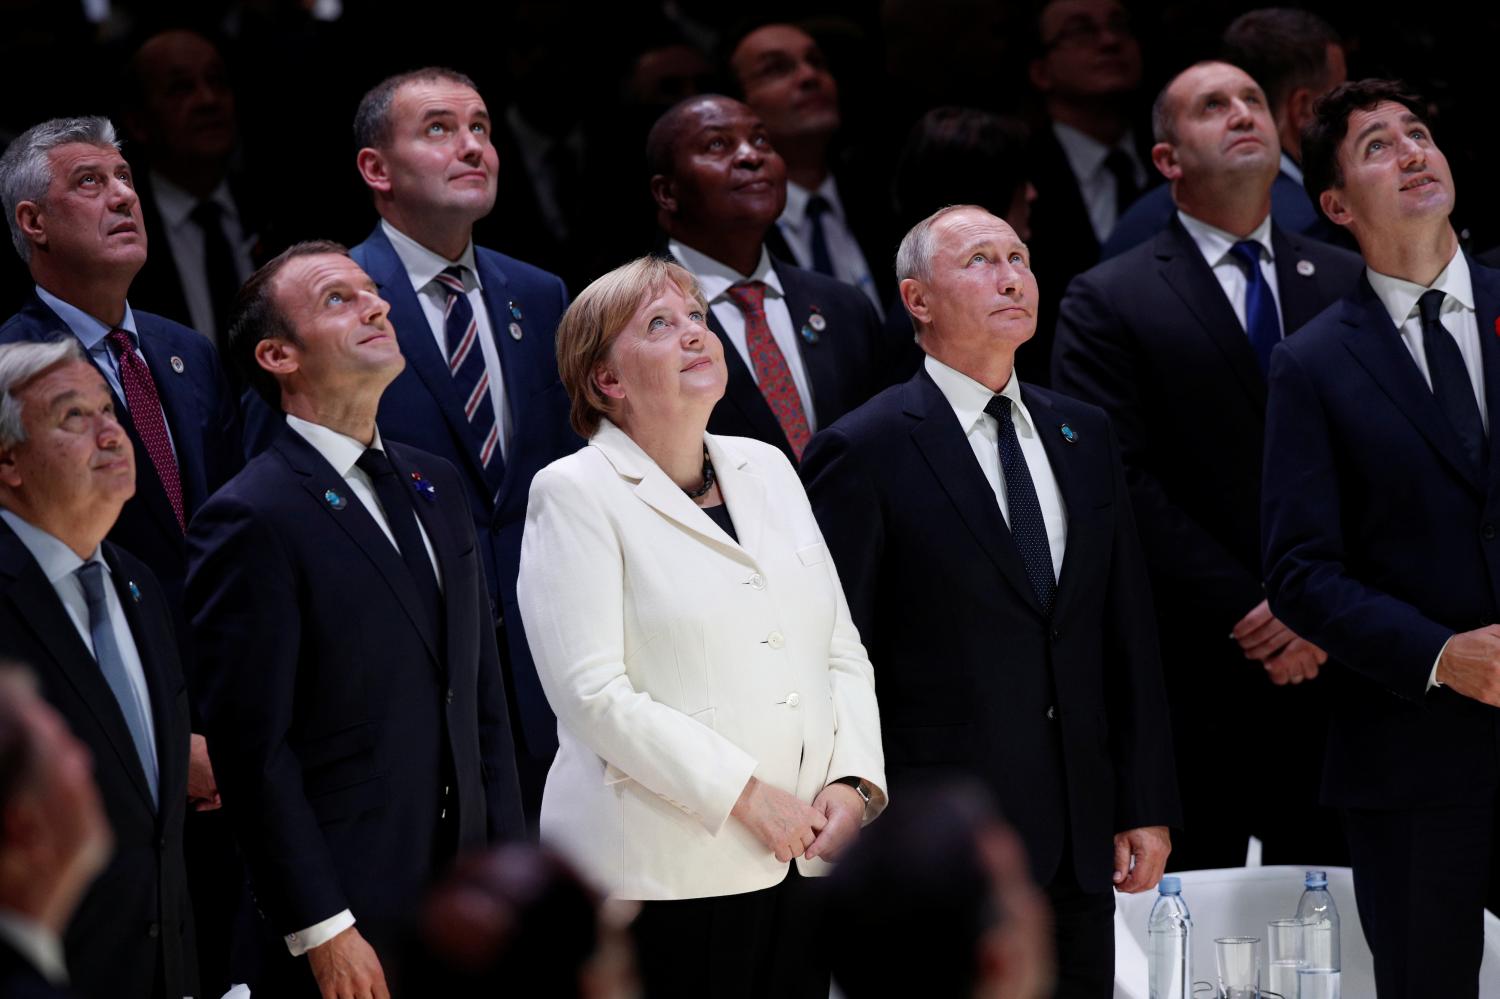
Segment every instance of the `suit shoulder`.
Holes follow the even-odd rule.
[[[853,285],[817,272],[801,268],[778,260],[775,265],[779,276],[784,284],[800,287],[801,291],[810,297],[820,300],[817,304],[826,310],[831,306],[845,308],[855,311],[862,311],[868,307],[868,298]]]
[[[1289,352],[1300,359],[1319,358],[1341,342],[1348,327],[1345,318],[1359,309],[1359,304],[1347,295],[1331,303],[1293,334],[1285,338],[1279,348]]]
[[[727,448],[741,454],[759,467],[770,469],[783,469],[795,479],[796,472],[790,460],[780,448],[757,439],[742,436],[720,435],[708,435],[723,444]]]
[[[481,247],[475,247],[476,256],[482,264],[499,270],[505,274],[508,280],[524,287],[549,288],[561,288],[565,285],[558,275],[500,252]]]
[[[1127,287],[1138,294],[1141,275],[1155,268],[1164,237],[1168,234],[1164,230],[1077,275],[1069,284],[1066,292],[1071,293],[1076,289],[1093,288],[1110,293],[1120,287]]]
[[[869,440],[878,442],[902,423],[905,406],[904,400],[913,382],[909,381],[886,388],[827,427],[826,431],[838,434],[846,438],[852,443]]]
[[[1098,406],[1048,388],[1026,385],[1025,393],[1036,398],[1066,419],[1084,426],[1093,426],[1104,427],[1110,423],[1107,413]]]
[[[142,337],[153,338],[170,345],[173,349],[195,354],[210,355],[214,354],[212,346],[206,337],[189,327],[163,316],[139,310],[132,309],[132,313],[136,320],[138,330]]]

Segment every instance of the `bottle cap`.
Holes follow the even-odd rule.
[[[1179,876],[1166,875],[1161,878],[1159,884],[1159,894],[1166,895],[1173,895],[1180,894],[1181,890],[1181,884]]]
[[[1327,886],[1327,879],[1326,872],[1313,870],[1306,872],[1305,881],[1305,887],[1310,888],[1323,888]]]

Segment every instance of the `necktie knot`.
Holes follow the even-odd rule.
[[[189,216],[192,221],[202,229],[206,230],[219,225],[223,210],[218,203],[210,199],[205,199],[196,203]]]
[[[1230,251],[1245,268],[1252,279],[1259,272],[1259,268],[1262,258],[1262,245],[1254,240],[1241,240],[1233,245]]]
[[[1442,308],[1447,296],[1445,292],[1437,289],[1432,289],[1423,293],[1419,298],[1417,304],[1421,321],[1424,329],[1436,324],[1440,326],[1440,316]]]
[[[991,397],[983,411],[997,420],[1003,426],[1012,424],[1012,399],[1002,394],[998,394]]]
[[[135,348],[135,342],[130,332],[122,328],[115,327],[106,335],[105,339],[117,356],[133,352]]]
[[[373,479],[379,479],[386,476],[395,476],[396,472],[384,450],[372,447],[366,449],[356,461],[356,466],[363,470]]]
[[[726,293],[742,312],[750,313],[763,311],[764,306],[764,299],[766,291],[766,285],[759,281],[747,281],[737,283],[731,286]]]
[[[806,217],[815,221],[832,210],[832,205],[825,197],[819,194],[814,194],[808,199],[805,210]]]
[[[77,569],[76,573],[84,590],[86,599],[91,612],[96,608],[104,605],[105,601],[104,578],[104,566],[96,561],[88,561]]]
[[[439,285],[451,296],[460,296],[466,294],[465,269],[462,265],[454,265],[444,269],[434,280]]]

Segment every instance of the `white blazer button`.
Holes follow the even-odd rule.
[[[767,643],[772,650],[779,650],[783,648],[785,644],[784,636],[779,632],[773,632],[768,636]]]
[[[793,691],[787,697],[786,702],[789,707],[796,708],[800,702],[800,693]]]
[[[753,589],[760,590],[764,590],[766,585],[763,576],[758,573],[754,573],[749,578],[748,583]]]

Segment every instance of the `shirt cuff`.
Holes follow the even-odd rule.
[[[338,934],[355,925],[355,919],[350,910],[346,909],[305,929],[286,935],[284,939],[292,956],[302,956],[309,950],[325,944]]]
[[[1430,692],[1435,687],[1446,686],[1437,680],[1438,666],[1441,660],[1443,653],[1453,636],[1450,636],[1440,649],[1438,654],[1434,661],[1433,666],[1427,684],[1426,690]]]

